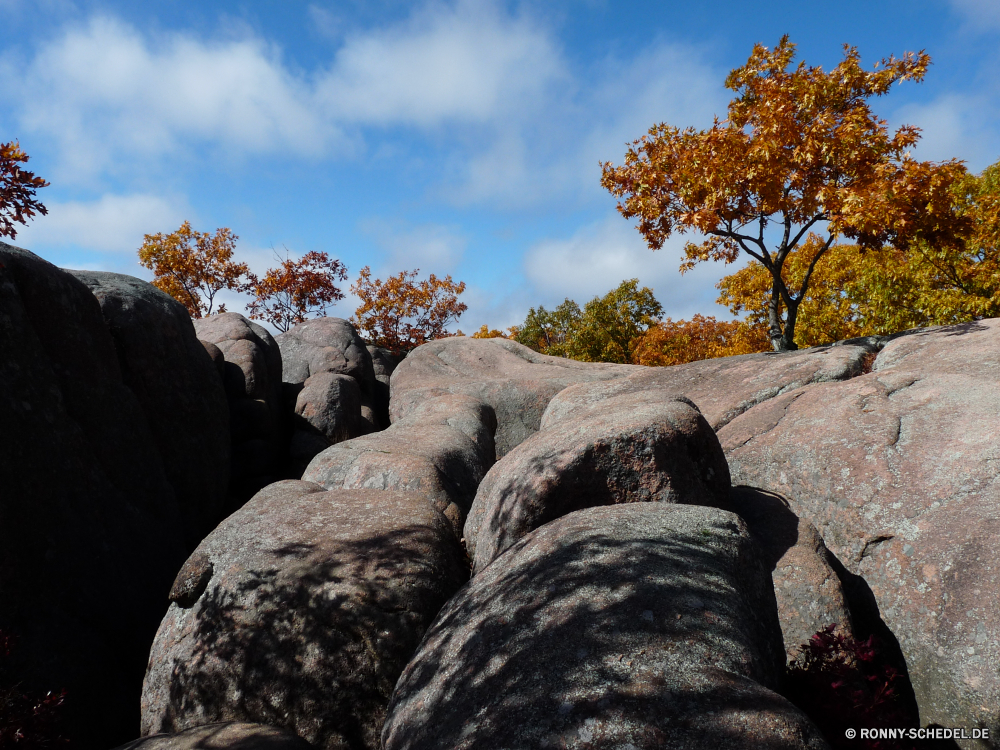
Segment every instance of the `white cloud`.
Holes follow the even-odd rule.
[[[921,138],[914,150],[914,157],[925,160],[944,161],[953,158],[964,159],[970,168],[977,171],[995,160],[998,142],[996,130],[991,126],[997,119],[995,115],[1000,113],[1000,97],[983,92],[977,95],[947,94],[925,104],[913,104],[902,107],[895,112],[894,120],[921,128]]]
[[[414,13],[410,19],[400,26],[347,36],[328,73],[319,81],[318,94],[336,120],[379,125],[398,124],[433,126],[450,119],[481,122],[524,106],[524,102],[537,102],[547,89],[564,76],[561,58],[548,34],[528,18],[505,16],[496,3],[460,0],[452,7],[435,2]]]
[[[592,198],[601,192],[599,161],[622,162],[626,144],[645,134],[651,126],[664,121],[679,126],[709,127],[715,114],[725,117],[728,98],[723,87],[724,73],[705,61],[705,51],[686,45],[660,42],[626,60],[608,57],[575,74],[575,83],[558,88],[546,99],[545,110],[532,117],[510,117],[499,120],[483,146],[471,154],[462,154],[455,170],[461,176],[445,195],[458,204],[489,202],[512,208],[521,208],[563,195]]]
[[[391,274],[395,274],[402,270],[420,269],[423,276],[432,273],[438,276],[452,272],[462,258],[467,242],[466,238],[454,227],[431,224],[410,226],[398,221],[370,219],[361,222],[360,228],[366,234],[372,237],[375,242],[386,254],[385,260],[376,271]]]
[[[971,28],[982,30],[984,27],[1000,28],[1000,5],[994,0],[952,0],[952,5],[960,11],[967,19]]]
[[[152,195],[108,195],[93,201],[46,202],[49,214],[36,217],[31,224],[18,232],[17,241],[30,248],[58,248],[64,246],[76,246],[99,252],[123,254],[135,254],[142,243],[144,234],[157,231],[174,231],[187,217],[189,210],[183,201]]]
[[[540,297],[534,304],[556,305],[568,297],[582,304],[595,296],[606,294],[627,279],[638,278],[641,286],[650,286],[665,309],[665,315],[675,318],[688,317],[696,312],[728,318],[726,311],[713,303],[719,292],[715,288],[716,281],[743,265],[703,264],[682,276],[678,270],[685,242],[696,238],[689,236],[673,236],[660,251],[651,251],[629,222],[617,215],[611,215],[597,223],[581,228],[571,238],[545,240],[534,245],[525,256],[525,275]]]

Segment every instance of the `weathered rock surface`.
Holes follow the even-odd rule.
[[[613,748],[827,747],[816,729],[801,712],[772,690],[782,675],[783,651],[770,578],[742,521],[733,513],[701,507],[642,503],[584,509],[549,523],[524,538],[464,587],[443,609],[396,685],[383,735],[386,750],[449,748]]]
[[[301,478],[327,488],[401,490],[418,493],[450,520],[458,538],[480,483],[493,464],[496,421],[492,408],[469,396],[447,395],[432,398],[412,410],[406,418],[398,420],[386,430],[337,444],[326,449],[312,460]]]
[[[234,722],[224,722],[195,727],[176,734],[158,734],[138,739],[120,746],[114,750],[310,750],[311,746],[292,732],[272,726]]]
[[[777,495],[741,485],[732,489],[731,508],[744,519],[752,536],[760,546],[766,564],[770,568],[776,597],[778,615],[788,660],[794,660],[802,645],[823,628],[836,623],[839,633],[849,637],[855,637],[853,617],[845,590],[836,569],[838,565],[814,525],[796,516],[785,499]]]
[[[232,456],[229,511],[238,507],[262,487],[276,480],[282,472],[286,447],[286,424],[281,390],[282,358],[279,347],[266,329],[236,313],[223,313],[193,321],[198,338],[218,349],[224,357],[224,385],[229,405]]]
[[[229,415],[225,393],[206,348],[199,341],[186,308],[168,295],[141,279],[121,274],[91,271],[68,271],[89,287],[99,301],[106,325],[114,341],[123,382],[134,393],[145,414],[180,510],[187,543],[191,549],[222,519],[228,489],[230,453]]]
[[[498,459],[540,428],[542,414],[552,397],[570,385],[587,381],[612,379],[648,369],[637,366],[582,362],[539,354],[520,344],[504,339],[480,339],[453,337],[424,344],[413,351],[399,364],[392,376],[390,412],[393,421],[403,418],[414,408],[431,397],[452,393],[471,396],[493,407],[497,417],[496,450]]]
[[[728,503],[730,488],[728,464],[714,432],[691,401],[654,392],[630,392],[601,401],[600,408],[580,410],[576,416],[534,434],[496,463],[481,483],[463,530],[475,572],[479,572],[526,534],[552,520],[587,507],[633,502],[666,502],[723,507]]]
[[[1000,412],[1000,319],[914,332],[890,342],[874,362],[875,371],[842,383],[818,384],[785,393],[742,414],[718,432],[728,456],[734,481],[770,490],[788,498],[796,514],[815,523],[830,549],[848,569],[868,581],[885,621],[899,640],[925,724],[986,727],[1000,735],[1000,610],[994,605],[1000,593],[1000,443],[996,438]]]
[[[810,384],[847,380],[862,373],[865,356],[874,351],[874,346],[862,342],[857,345],[833,345],[783,353],[769,352],[705,360],[664,368],[639,368],[623,377],[611,380],[580,384],[567,388],[552,399],[540,424],[544,429],[574,415],[578,411],[599,407],[603,400],[628,393],[641,392],[660,393],[665,398],[676,395],[686,396],[696,404],[711,426],[717,430],[750,408],[784,393]]]
[[[171,581],[185,553],[176,497],[165,473],[155,439],[139,401],[123,379],[113,339],[96,298],[83,282],[25,250],[0,242],[0,489],[0,629],[16,638],[9,677],[33,691],[68,689],[67,732],[77,748],[104,748],[136,736],[135,705],[146,655]]]
[[[349,321],[338,318],[317,318],[297,325],[275,338],[282,355],[286,407],[295,413],[291,443],[291,472],[299,477],[311,459],[328,446],[384,428],[389,422],[379,420],[378,387],[382,385],[376,379],[370,352]],[[357,391],[349,386],[348,378],[356,381]],[[382,411],[388,412],[387,397]]]
[[[446,520],[419,495],[376,491],[324,491],[315,484],[288,479],[265,488],[203,541],[180,573],[170,607],[153,644],[142,699],[142,733],[173,732],[216,721],[256,722],[289,728],[318,748],[377,748],[388,699],[397,678],[439,609],[467,577],[462,551]]]

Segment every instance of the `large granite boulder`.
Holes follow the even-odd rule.
[[[516,342],[505,339],[478,339],[462,337],[452,337],[425,344],[415,349],[399,365],[392,375],[390,413],[393,422],[402,418],[428,398],[452,393],[471,396],[493,407],[497,417],[496,450],[498,459],[539,429],[543,412],[553,396],[569,386],[580,382],[609,380],[647,369],[638,366],[583,362],[540,354]]]
[[[718,433],[735,481],[775,492],[789,499],[793,512],[815,524],[829,548],[849,571],[862,577],[871,588],[886,623],[899,640],[924,722],[950,726],[985,727],[1000,736],[1000,610],[994,605],[1000,594],[1000,499],[998,426],[1000,415],[1000,320],[985,321],[913,332],[889,342],[875,360],[874,371],[841,383],[816,384],[779,395],[734,419]]]
[[[664,398],[682,394],[693,401],[714,429],[718,430],[737,416],[758,404],[808,384],[848,380],[861,374],[876,349],[876,345],[866,340],[787,352],[767,352],[698,361],[670,367],[638,368],[620,378],[583,383],[566,388],[550,401],[540,424],[543,429],[572,416],[579,411],[598,407],[606,399],[629,393],[644,392],[660,393]]]
[[[137,736],[136,709],[144,662],[172,580],[185,555],[184,538],[176,499],[142,405],[123,377],[114,341],[96,297],[83,282],[27,251],[0,242],[0,506],[0,630],[15,637],[9,675],[31,693],[67,688],[67,732],[75,748],[106,748]]]
[[[142,699],[142,733],[173,732],[217,721],[258,722],[291,729],[318,748],[376,749],[393,685],[440,607],[468,577],[461,548],[446,520],[419,495],[367,490],[326,492],[312,483],[287,479],[264,489],[206,538],[181,571],[170,594],[172,602],[153,644]]]
[[[310,750],[311,745],[290,731],[266,725],[234,722],[221,722],[196,727],[174,734],[157,734],[135,740],[120,746],[114,750]]]
[[[783,673],[783,651],[770,578],[742,521],[733,513],[702,507],[638,503],[585,509],[557,519],[526,536],[471,581],[443,608],[396,685],[383,735],[385,750],[564,748],[825,748],[826,744],[806,716],[775,692]]]
[[[469,396],[447,395],[431,398],[383,431],[337,444],[326,449],[312,460],[301,478],[326,488],[402,490],[419,494],[449,519],[459,537],[468,512],[480,483],[493,464],[496,421],[492,408]]]
[[[281,476],[284,471],[287,427],[282,395],[282,356],[277,343],[265,328],[237,313],[222,313],[193,321],[196,332],[211,355],[216,348],[223,356],[224,383],[230,412],[231,449],[232,453],[229,510],[237,508],[257,491]]]
[[[350,322],[339,318],[318,318],[303,322],[278,335],[275,339],[281,351],[286,410],[294,413],[290,452],[291,465],[288,472],[299,477],[312,458],[328,446],[384,428],[389,424],[379,418],[378,391],[381,383],[376,380],[371,353]],[[353,380],[357,387],[351,387],[348,380]],[[387,411],[387,398],[383,411]]]
[[[99,301],[106,324],[114,342],[123,381],[134,394],[143,410],[162,459],[165,473],[177,500],[189,548],[193,548],[221,520],[228,492],[230,453],[229,414],[225,392],[209,353],[198,339],[186,308],[167,294],[141,279],[121,274],[95,271],[68,271],[89,287]]]
[[[655,392],[631,392],[605,400],[597,409],[581,410],[574,419],[568,419],[532,435],[495,464],[480,485],[463,531],[475,572],[479,572],[523,536],[554,519],[583,508],[632,502],[667,502],[722,507],[728,503],[730,487],[728,466],[716,435],[695,406],[683,397],[666,398]]]

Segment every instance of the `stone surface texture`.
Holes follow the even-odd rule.
[[[841,383],[818,384],[784,393],[730,421],[719,433],[735,482],[763,488],[787,497],[796,515],[813,521],[830,549],[849,571],[865,578],[877,601],[882,617],[900,643],[925,724],[987,727],[1000,736],[1000,610],[994,605],[1000,595],[1000,461],[1000,319],[925,329],[892,340],[878,355],[872,372]]]
[[[656,392],[628,392],[603,400],[598,407],[579,410],[574,418],[564,420],[529,437],[494,465],[479,487],[463,533],[477,573],[527,533],[557,518],[587,507],[634,502],[667,502],[722,507],[728,503],[730,487],[728,466],[717,437],[696,407],[683,397],[666,398]]]
[[[120,746],[114,750],[310,750],[311,746],[292,732],[276,727],[259,724],[232,722],[221,722],[195,727],[176,734],[158,734],[138,739]]]
[[[650,503],[587,508],[556,520],[529,534],[468,583],[443,609],[396,685],[382,739],[386,750],[557,748],[826,748],[826,744],[806,716],[775,692],[782,675],[783,651],[770,578],[740,517],[718,509]]]
[[[229,510],[235,509],[262,487],[276,480],[282,474],[286,445],[287,424],[283,407],[281,383],[282,361],[280,349],[274,339],[265,328],[237,313],[223,313],[195,320],[194,325],[198,338],[218,349],[224,357],[223,380],[229,406],[232,460],[231,465]]]
[[[176,498],[142,404],[124,380],[115,344],[97,299],[85,283],[27,251],[0,242],[0,628],[15,639],[11,658],[5,660],[6,678],[38,693],[66,688],[74,698],[66,706],[66,731],[77,749],[105,748],[136,736],[135,705],[146,655],[171,582],[186,552]]]
[[[393,422],[402,418],[428,398],[452,393],[471,396],[491,406],[497,415],[496,451],[498,459],[539,429],[542,414],[552,397],[568,386],[585,381],[612,379],[647,369],[637,366],[582,362],[539,354],[521,344],[504,339],[480,339],[453,337],[424,344],[414,350],[401,362],[392,375],[390,413]]]
[[[225,521],[199,547],[180,577],[187,581],[208,580],[195,586],[185,608],[173,602],[164,618],[152,648],[142,696],[142,733],[173,732],[217,721],[255,722],[288,728],[318,748],[376,749],[391,690],[435,614],[468,576],[461,548],[446,520],[419,495],[366,490],[326,492],[312,483],[290,480],[271,484]]]
[[[301,478],[327,488],[397,490],[418,493],[448,518],[459,537],[468,512],[480,483],[493,464],[496,421],[492,408],[469,396],[448,395],[431,398],[412,410],[406,418],[398,420],[386,430],[336,444],[326,449],[312,460]]]
[[[134,394],[143,410],[161,456],[168,481],[174,489],[189,547],[193,548],[221,520],[227,496],[230,468],[230,430],[226,395],[209,352],[198,339],[186,308],[167,294],[141,279],[121,274],[93,271],[68,271],[89,287],[97,298],[116,349],[123,381]]]
[[[731,509],[743,518],[762,551],[765,562],[771,568],[779,618],[788,661],[794,660],[800,651],[800,646],[825,627],[836,623],[839,632],[848,637],[855,637],[853,617],[844,585],[837,571],[838,564],[813,524],[795,515],[786,499],[774,494],[748,487],[734,487],[731,497]]]
[[[664,368],[636,368],[635,372],[613,380],[584,383],[567,388],[550,402],[541,423],[543,429],[573,415],[576,411],[599,407],[604,399],[632,392],[654,392],[665,396],[684,395],[696,404],[714,430],[718,430],[737,416],[758,404],[809,384],[847,380],[862,373],[864,356],[873,351],[872,345],[861,344],[817,347],[791,352],[769,352],[705,360]]]

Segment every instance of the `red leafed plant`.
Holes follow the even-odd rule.
[[[8,662],[11,653],[12,637],[0,630],[0,747],[21,750],[42,750],[67,746],[67,740],[62,736],[60,727],[62,715],[61,709],[66,699],[66,690],[50,691],[43,696],[35,695],[24,691],[19,683],[12,683]]]
[[[916,747],[911,740],[846,739],[845,732],[848,728],[887,727],[906,727],[914,724],[899,695],[897,681],[899,673],[880,653],[879,642],[873,635],[861,641],[837,632],[837,624],[831,624],[813,635],[807,644],[802,644],[798,657],[790,663],[786,677],[786,692],[789,699],[805,712],[823,732],[832,747],[871,750],[892,750]]]

